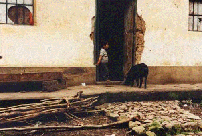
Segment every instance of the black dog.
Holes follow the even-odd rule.
[[[147,78],[149,71],[147,65],[143,63],[142,63],[131,67],[131,68],[127,74],[125,81],[122,83],[125,85],[129,85],[133,86],[134,84],[134,80],[136,80],[137,86],[137,87],[141,88],[143,80],[144,77],[145,79],[145,86],[144,86],[146,90],[147,84]],[[139,82],[140,80],[140,84]]]

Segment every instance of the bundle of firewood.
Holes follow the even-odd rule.
[[[80,112],[85,111],[92,108],[94,103],[96,102],[98,97],[94,97],[86,98],[86,99],[81,97],[82,92],[78,92],[77,95],[70,97],[64,97],[60,99],[46,99],[42,100],[38,103],[23,104],[9,107],[4,108],[0,108],[0,124],[12,122],[23,121],[27,119],[31,119],[43,114],[51,114],[61,112],[63,112],[68,115],[72,115],[72,113],[76,112]]]

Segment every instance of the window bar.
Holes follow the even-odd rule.
[[[23,8],[23,23],[21,24],[25,24],[25,8]],[[25,7],[24,2],[24,0],[23,1],[23,7]]]
[[[8,22],[8,0],[6,0],[6,25]]]
[[[195,1],[193,1],[193,22],[192,27],[192,31],[194,31],[194,13],[195,15],[194,9],[194,5]]]
[[[16,1],[16,19],[15,20],[18,25],[18,7],[17,0]],[[15,22],[14,21],[14,23],[15,23]]]
[[[199,9],[198,11],[199,7],[199,1],[197,0],[196,4],[197,2],[197,15],[199,13]],[[199,24],[198,19],[198,15],[196,20],[197,20],[196,24],[197,22],[197,26],[195,27],[197,27],[197,31],[199,31],[198,28]]]
[[[33,26],[34,24],[34,10],[35,12],[34,0],[32,0],[32,8],[33,6],[32,11],[32,16]]]

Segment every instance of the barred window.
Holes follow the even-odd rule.
[[[34,10],[34,0],[0,0],[0,24],[12,24],[29,25],[34,25],[34,14],[33,16]]]
[[[189,0],[189,15],[188,26],[188,30],[191,31],[202,31],[202,0]]]

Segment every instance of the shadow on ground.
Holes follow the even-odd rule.
[[[12,82],[10,83],[0,83],[0,91],[1,93],[12,92],[28,91],[37,91],[42,90],[42,82]]]

